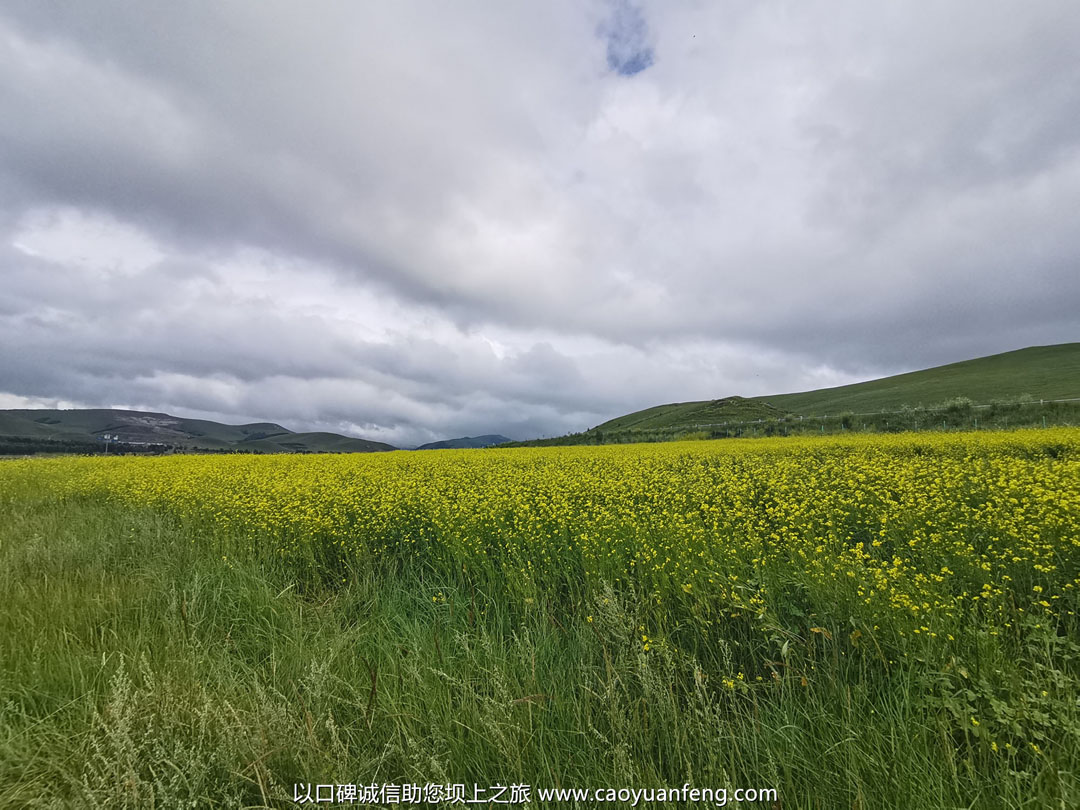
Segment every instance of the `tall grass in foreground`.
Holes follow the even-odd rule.
[[[1077,438],[1060,433],[1041,443],[1020,439],[991,448],[996,462],[969,445],[907,445],[863,465],[857,443],[807,452],[770,444],[741,456],[606,456],[450,455],[441,458],[452,470],[423,480],[461,487],[471,464],[546,465],[551,478],[580,462],[596,510],[623,516],[622,537],[677,557],[670,540],[687,514],[673,494],[722,472],[745,515],[693,552],[704,573],[724,575],[723,585],[686,577],[693,557],[679,558],[678,577],[636,571],[646,556],[601,557],[602,546],[588,545],[586,558],[551,518],[541,539],[497,545],[493,516],[476,507],[499,493],[476,496],[472,533],[486,544],[452,557],[437,536],[404,551],[386,544],[354,554],[304,554],[294,532],[256,543],[230,520],[46,484],[58,465],[0,468],[0,807],[291,806],[293,782],[453,782],[575,787],[777,787],[784,808],[1073,807],[1080,805],[1080,638],[1076,622]],[[613,495],[596,485],[619,459],[660,466],[644,478],[669,496],[650,501],[648,487]],[[206,502],[223,511],[231,473],[282,472],[276,465],[232,467],[200,461],[219,486]],[[104,468],[98,483],[182,473],[179,465]],[[857,589],[888,575],[896,588],[865,604]],[[804,532],[775,542],[778,516]],[[284,487],[282,498],[302,512],[304,490]],[[850,474],[864,497],[829,487]],[[409,532],[439,528],[417,518],[415,500]],[[326,547],[333,527],[311,511]],[[876,529],[883,503],[896,520]],[[817,487],[819,510],[802,500]],[[326,474],[331,461],[309,461]]]

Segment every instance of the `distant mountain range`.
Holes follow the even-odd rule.
[[[239,451],[263,453],[304,452],[327,453],[378,452],[396,450],[392,445],[324,432],[294,432],[276,423],[256,423],[232,426],[212,421],[177,417],[168,414],[114,409],[18,409],[0,411],[0,452],[39,452],[54,449],[59,452],[100,452],[106,442],[120,451],[148,451],[167,447],[180,451]]]
[[[428,443],[415,448],[419,450],[446,449],[464,449],[483,448],[510,442],[510,438],[497,434],[491,434],[474,437],[465,437]]]
[[[1037,401],[1080,397],[1080,342],[1028,348],[850,385],[798,393],[745,398],[733,395],[722,399],[661,405],[618,417],[582,433],[560,438],[511,443],[516,444],[575,444],[603,442],[654,431],[675,436],[679,431],[726,423],[770,422],[785,418],[815,418],[847,412],[882,412],[895,409],[936,405],[958,397],[977,403],[1027,396]],[[398,449],[388,444],[323,432],[294,432],[274,423],[255,423],[236,426],[157,413],[111,409],[0,409],[0,454],[46,452],[101,452],[108,436],[109,445],[122,452],[151,452],[169,448],[183,452],[215,451],[348,453],[388,451]],[[415,449],[481,448],[512,442],[507,437],[493,434],[430,442]]]
[[[176,417],[168,414],[116,409],[0,409],[0,455],[48,452],[87,453],[103,452],[107,444],[113,452],[157,452],[168,450],[183,452],[326,453],[357,453],[390,451],[399,449],[389,444],[324,432],[295,432],[275,423],[258,423],[231,425],[205,420]],[[415,449],[482,448],[511,441],[505,436],[490,434],[476,437],[464,437],[429,443]]]

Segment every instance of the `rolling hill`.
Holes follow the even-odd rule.
[[[965,397],[977,403],[1028,395],[1036,399],[1060,399],[1080,396],[1080,342],[1048,346],[1032,347],[855,384],[806,392],[758,397],[753,401],[767,402],[781,410],[809,416],[842,411],[875,411],[910,406],[931,406],[955,397]]]
[[[893,431],[900,429],[926,429],[931,422],[924,414],[901,419],[883,414],[909,409],[934,409],[952,400],[954,410],[964,414],[953,413],[953,427],[976,426],[981,415],[983,427],[1010,427],[1027,422],[1034,424],[1046,417],[1058,423],[1074,423],[1080,403],[1062,403],[1036,413],[1030,408],[1016,409],[1021,398],[1046,401],[1080,397],[1080,342],[1028,348],[849,385],[803,392],[752,397],[731,396],[721,399],[659,405],[611,419],[582,433],[556,438],[511,443],[515,445],[559,445],[671,439],[703,430],[713,436],[786,434],[806,431],[812,420],[815,432],[866,429]],[[979,405],[1008,402],[989,410],[971,409],[966,400]],[[881,415],[876,419],[855,419],[860,413]],[[947,416],[941,427],[949,428]]]
[[[845,412],[869,412],[939,404],[957,397],[965,397],[979,403],[1028,395],[1036,399],[1053,399],[1080,396],[1080,342],[1042,347],[1034,347],[854,384],[805,392],[745,398],[735,396],[717,400],[660,405],[610,420],[592,429],[596,431],[690,427],[703,424],[775,418],[788,414],[815,416]]]
[[[98,446],[105,434],[113,436],[119,447],[130,449],[163,445],[182,451],[238,451],[265,453],[301,452],[372,452],[398,449],[388,444],[323,432],[297,433],[275,423],[255,423],[240,425],[228,425],[212,421],[171,416],[167,414],[115,409],[16,409],[0,411],[0,442],[19,447],[40,446],[47,451],[52,446],[71,448]]]
[[[699,402],[679,403],[657,406],[610,420],[593,429],[599,431],[619,431],[633,429],[649,429],[683,427],[701,424],[710,424],[731,421],[747,421],[782,417],[785,412],[767,403],[735,396],[722,399]]]
[[[473,437],[465,437],[428,443],[415,448],[419,450],[444,449],[463,449],[484,448],[512,441],[504,436],[495,434]]]
[[[735,426],[755,425],[754,435],[780,426],[785,434],[795,429],[794,421],[804,429],[812,418],[819,429],[925,429],[930,421],[924,416],[910,419],[886,418],[884,412],[934,407],[959,398],[979,404],[1032,398],[1035,402],[1080,397],[1080,342],[1028,348],[844,386],[802,392],[752,397],[729,396],[721,399],[660,405],[615,418],[582,433],[551,439],[515,443],[500,435],[464,437],[425,444],[416,449],[485,447],[495,445],[575,444],[668,439],[706,429],[712,435],[744,435],[750,428],[735,430]],[[135,451],[164,446],[180,451],[237,451],[267,453],[308,452],[354,453],[395,450],[391,445],[324,432],[298,433],[272,422],[234,425],[157,413],[112,409],[17,409],[0,411],[0,453],[55,452],[95,452],[105,434],[116,437],[117,449]],[[1032,412],[1017,413],[980,411],[967,414],[969,427],[980,417],[984,427],[1017,425],[1035,417]],[[1042,412],[1037,416],[1045,424],[1047,418],[1074,422],[1080,403],[1061,403],[1056,413]],[[851,421],[848,417],[881,413],[881,418]]]

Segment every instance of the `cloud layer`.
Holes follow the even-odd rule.
[[[805,389],[1030,345],[1078,339],[1080,239],[1080,59],[1080,8],[1064,0],[1018,9],[1013,3],[953,2],[915,10],[910,4],[802,3],[680,4],[605,2],[411,4],[287,3],[80,4],[12,0],[0,16],[0,401],[131,406],[230,419],[268,419],[406,444],[454,435],[498,432],[521,438],[580,429],[635,408],[666,401]]]

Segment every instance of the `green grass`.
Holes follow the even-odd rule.
[[[711,786],[777,787],[785,808],[1066,808],[1080,804],[1080,726],[1075,690],[1080,650],[1069,635],[1027,625],[1022,641],[998,637],[980,623],[937,656],[894,662],[847,654],[845,629],[790,640],[780,661],[770,640],[753,636],[750,623],[731,618],[707,645],[642,653],[638,627],[651,620],[649,600],[628,589],[606,591],[572,615],[538,602],[520,613],[494,592],[466,591],[436,568],[346,571],[342,582],[322,586],[267,558],[223,559],[213,542],[159,514],[24,494],[0,499],[0,807],[290,807],[294,782],[452,782],[576,787]],[[1044,750],[994,756],[979,744],[969,717],[994,702],[1001,717],[1036,713]],[[725,689],[708,677],[735,665],[772,683],[771,689]]]
[[[800,393],[771,395],[744,399],[733,397],[726,400],[679,403],[657,406],[605,422],[593,430],[606,431],[678,427],[706,423],[774,418],[789,413],[806,416],[852,412],[867,412],[936,405],[958,397],[965,397],[978,404],[1027,395],[1037,400],[1080,396],[1080,342],[1046,347],[1034,347],[861,383]],[[725,403],[734,403],[728,407],[718,407]]]

